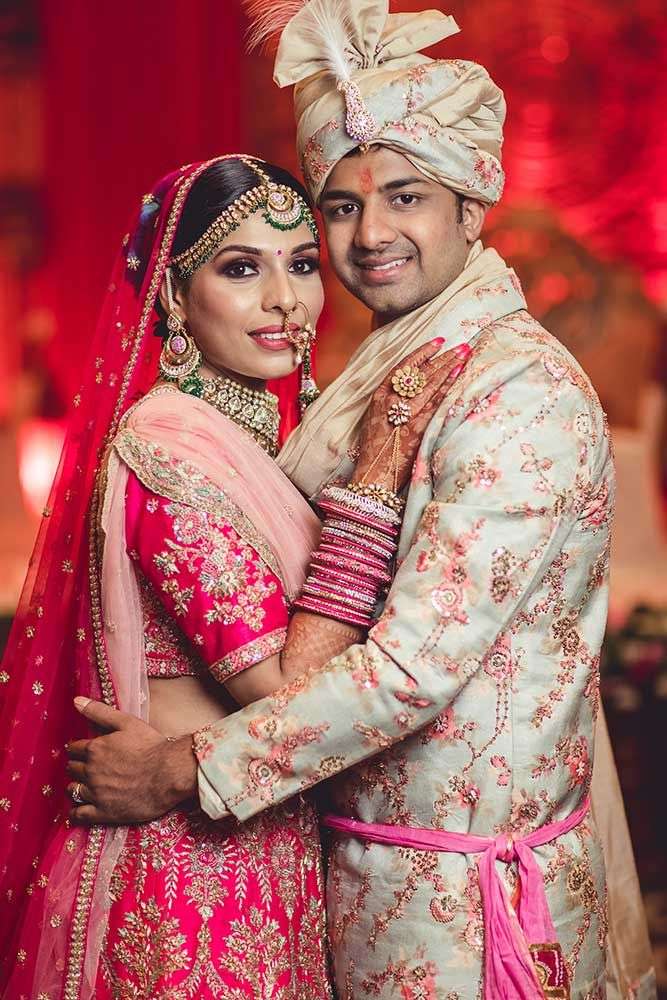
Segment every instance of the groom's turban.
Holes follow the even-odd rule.
[[[489,204],[499,201],[505,177],[500,162],[505,105],[503,95],[482,65],[457,59],[433,60],[418,51],[459,31],[454,19],[434,10],[411,14],[388,14],[388,0],[309,0],[288,22],[282,33],[275,63],[274,80],[281,86],[296,85],[294,94],[298,148],[306,181],[315,202],[319,199],[329,173],[340,159],[356,147],[379,143],[404,155],[421,171],[454,191]]]

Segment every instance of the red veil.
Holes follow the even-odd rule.
[[[181,168],[161,179],[142,201],[112,272],[81,389],[74,400],[74,410],[55,481],[43,517],[0,673],[3,702],[0,719],[0,994],[15,997],[15,982],[28,983],[27,993],[77,1000],[91,995],[95,976],[93,952],[104,924],[95,895],[110,873],[99,868],[114,832],[104,828],[61,830],[67,811],[64,743],[88,734],[71,701],[77,693],[117,704],[106,655],[100,603],[98,516],[103,487],[99,473],[106,446],[114,436],[124,412],[154,383],[161,341],[153,335],[154,305],[171,253],[172,242],[188,192],[199,175],[217,159]],[[32,919],[31,948],[18,953],[11,942],[23,922],[28,927]],[[48,901],[49,923],[39,926]],[[4,994],[11,975],[11,993]]]

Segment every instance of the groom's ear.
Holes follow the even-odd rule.
[[[463,201],[461,210],[462,222],[467,242],[472,244],[479,238],[483,225],[488,206],[474,199],[466,198]]]

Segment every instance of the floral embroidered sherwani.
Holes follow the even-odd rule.
[[[605,418],[589,381],[566,350],[522,310],[491,323],[471,341],[474,355],[424,436],[408,498],[399,552],[400,564],[383,613],[366,641],[272,696],[222,721],[199,741],[201,802],[213,818],[231,810],[241,820],[330,776],[334,811],[369,822],[429,827],[485,836],[507,831],[520,835],[569,815],[586,796],[591,778],[594,721],[598,707],[598,662],[606,616],[608,549],[614,478]],[[340,999],[473,1000],[482,996],[483,932],[475,856],[423,852],[333,838],[328,887],[329,932]],[[571,832],[534,852],[544,876],[549,906],[570,971],[573,998],[604,997],[605,881],[600,845],[590,816]],[[516,872],[498,862],[511,895],[516,887]]]

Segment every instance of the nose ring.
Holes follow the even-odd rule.
[[[290,319],[290,315],[296,310],[296,305],[290,309],[284,311],[283,316],[283,321],[282,326],[283,332],[287,335],[289,332]]]

